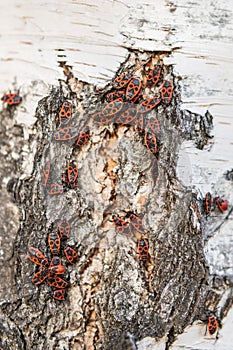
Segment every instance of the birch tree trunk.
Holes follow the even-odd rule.
[[[52,1],[29,4],[25,1],[12,1],[8,4],[1,4],[1,45],[2,49],[1,68],[2,93],[19,90],[23,102],[17,106],[7,106],[3,103],[1,113],[1,222],[1,313],[0,344],[2,349],[125,349],[213,349],[232,349],[232,297],[232,198],[231,83],[232,5],[226,1],[188,3],[182,0],[174,2],[161,1],[114,1],[62,2]],[[95,113],[106,109],[106,96],[112,89],[112,80],[124,72],[141,80],[143,93],[138,102],[127,101],[123,108],[138,108],[141,101],[160,93],[164,81],[173,82],[173,94],[171,102],[167,104],[163,101],[145,116],[144,131],[138,132],[139,115],[126,125],[115,118],[97,124]],[[46,281],[38,286],[32,283],[32,277],[39,267],[31,263],[26,256],[29,247],[38,248],[51,262],[52,256],[48,243],[48,234],[56,231],[63,220],[69,221],[71,228],[70,238],[61,242],[61,256],[66,269],[64,277],[68,284],[65,301],[57,301],[52,296],[54,289]],[[75,128],[76,138],[64,141],[56,141],[56,132],[62,128],[58,118],[63,101],[70,101],[73,111],[72,118],[67,125]],[[203,197],[208,190],[215,196],[220,195],[229,201],[229,209],[223,213],[215,209],[207,218],[203,206]],[[218,340],[205,334],[205,327],[208,311],[215,311],[223,325]],[[156,134],[158,150],[154,156],[146,146],[150,120],[158,120],[161,131]],[[61,182],[69,161],[78,163],[78,186],[68,186]],[[146,76],[155,63],[163,68],[158,83],[151,87],[147,85]],[[91,138],[83,147],[77,148],[73,143],[86,125],[90,128]],[[67,244],[76,249],[79,256],[77,263],[71,265],[66,261],[63,251]],[[137,245],[140,240],[148,240],[149,256],[145,262],[138,257]],[[114,225],[114,215],[124,219],[128,229],[120,232]],[[135,227],[130,220],[132,213],[142,219],[142,227]],[[50,163],[48,184],[43,184],[43,169]],[[50,195],[52,183],[63,187],[58,195]]]

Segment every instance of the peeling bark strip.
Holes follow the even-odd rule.
[[[7,299],[2,295],[2,309],[1,344],[4,349],[21,349],[133,349],[135,341],[150,336],[158,339],[168,334],[167,347],[182,330],[196,318],[203,317],[207,296],[209,299],[208,272],[203,252],[201,214],[195,197],[176,178],[176,167],[178,151],[183,139],[193,139],[198,147],[202,148],[207,144],[212,126],[212,118],[208,112],[204,117],[187,111],[181,111],[177,78],[173,74],[172,67],[163,65],[164,54],[132,52],[121,66],[116,76],[124,73],[132,78],[130,88],[123,87],[127,93],[118,95],[123,106],[106,106],[106,96],[115,91],[111,84],[98,92],[94,87],[76,79],[68,67],[64,66],[67,79],[59,88],[54,88],[49,95],[40,101],[36,113],[37,120],[34,141],[37,145],[32,176],[29,180],[11,182],[8,188],[14,192],[17,203],[21,211],[20,227],[15,240],[13,254],[15,285],[7,284],[3,287],[11,290]],[[77,263],[67,268],[70,275],[66,301],[62,302],[52,300],[50,286],[43,284],[37,288],[31,281],[34,270],[26,258],[27,247],[34,246],[42,251],[51,260],[51,254],[47,242],[48,234],[65,223],[69,222],[71,231],[68,235],[68,243],[77,250],[80,258]],[[73,114],[66,128],[65,136],[75,129],[75,137],[59,141],[53,138],[60,129],[59,112],[67,99],[72,105]],[[148,110],[143,119],[137,109],[144,100],[160,96],[160,88],[173,85],[172,97],[163,90],[163,101]],[[136,119],[119,123],[114,118],[121,116],[125,108],[136,108]],[[147,83],[146,77],[157,64],[161,67],[161,74],[155,84]],[[82,130],[88,126],[91,132],[86,143],[79,148],[76,144]],[[116,217],[124,220],[129,230],[118,232]],[[55,195],[50,193],[53,183],[63,189]],[[78,164],[78,183],[74,182],[74,167],[69,164]],[[218,301],[213,291],[210,307],[214,307]],[[97,112],[100,118],[98,125],[93,117]]]

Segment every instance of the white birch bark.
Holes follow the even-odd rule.
[[[185,141],[180,151],[180,159],[177,171],[184,184],[199,191],[202,195],[209,191],[227,198],[231,206],[233,202],[232,181],[227,181],[222,175],[233,168],[233,150],[232,133],[233,129],[232,102],[233,65],[232,56],[233,2],[225,0],[197,0],[193,2],[184,0],[167,1],[163,0],[115,0],[59,1],[54,0],[42,1],[11,0],[0,3],[0,67],[1,93],[18,89],[24,98],[23,104],[16,111],[15,122],[23,127],[25,138],[29,137],[32,127],[35,123],[34,112],[38,101],[48,93],[51,84],[58,85],[58,79],[64,78],[59,62],[64,62],[71,67],[74,74],[78,79],[96,85],[99,89],[111,80],[131,49],[169,52],[170,56],[165,62],[174,64],[174,73],[180,77],[181,98],[183,103],[183,108],[203,114],[208,110],[214,117],[214,138],[210,141],[211,145],[203,150],[197,150],[192,141]],[[231,215],[224,223],[224,215],[212,217],[206,225],[206,230],[214,234],[205,244],[206,257],[212,274],[233,278],[232,232],[233,222]],[[173,350],[189,349],[208,350],[213,348],[213,341],[204,336],[205,325],[196,323],[185,331],[172,346]],[[229,350],[233,348],[233,315],[232,310],[224,320],[220,338],[214,345],[214,349]],[[137,342],[138,350],[151,349],[165,349],[166,338],[158,343],[149,337]],[[29,149],[25,149],[24,173],[21,178],[25,178],[31,174],[33,155]]]

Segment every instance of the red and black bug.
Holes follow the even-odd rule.
[[[147,76],[147,85],[150,87],[155,86],[158,82],[160,77],[161,71],[161,66],[159,65],[155,65],[154,68],[149,70]]]
[[[55,300],[62,301],[65,299],[65,290],[63,289],[58,289],[54,290],[52,295]]]
[[[205,196],[204,203],[204,204],[206,215],[209,215],[212,210],[213,210],[213,198],[210,192],[207,192]]]
[[[58,231],[61,239],[68,239],[70,235],[70,225],[68,221],[66,220],[65,220],[61,222],[58,227]]]
[[[48,160],[48,163],[47,161],[42,169],[41,177],[41,181],[43,186],[46,186],[48,182],[50,174],[50,163]]]
[[[38,249],[33,247],[29,247],[28,251],[27,252],[27,258],[35,264],[42,266],[46,266],[48,265],[48,261],[47,259],[42,252]]]
[[[55,255],[59,254],[60,250],[60,237],[58,233],[54,232],[55,233],[50,233],[48,236],[48,243],[50,250],[53,255]]]
[[[123,106],[123,105],[122,101],[116,100],[114,101],[109,103],[105,105],[103,109],[102,110],[102,114],[104,118],[106,117],[110,117],[114,116],[119,112],[120,112]]]
[[[64,190],[62,185],[55,183],[51,183],[53,184],[49,184],[49,191],[47,193],[50,195],[55,195],[63,193]]]
[[[76,137],[77,137],[78,133],[78,129],[76,127],[68,126],[69,127],[62,128],[57,130],[54,134],[54,139],[57,141],[65,141],[70,140]]]
[[[8,103],[6,104],[10,106],[13,105],[17,105],[21,103],[22,99],[19,95],[20,94],[14,93],[7,93],[9,94],[4,94],[2,98],[1,99],[4,103]]]
[[[78,186],[78,167],[76,163],[77,162],[71,161],[73,162],[68,162],[66,173],[62,175],[62,182],[67,185],[69,186],[67,187],[73,188]]]
[[[160,133],[160,131],[161,131],[159,122],[157,118],[151,118],[148,122],[147,127],[149,132],[152,133],[157,134],[155,133]]]
[[[131,78],[131,76],[126,74],[127,73],[122,73],[122,74],[115,78],[112,83],[113,88],[118,89],[120,89],[126,86],[129,82]]]
[[[59,274],[58,275],[64,274],[65,270],[65,268],[62,264],[61,258],[57,256],[54,256],[51,261],[50,264],[49,271],[55,274]]]
[[[173,89],[173,85],[171,81],[164,81],[160,90],[161,94],[162,102],[166,103],[164,104],[169,104],[172,98]]]
[[[208,330],[208,332],[211,336],[215,334],[216,334],[216,341],[219,337],[219,323],[216,316],[215,316],[214,312],[209,312],[208,316],[207,317],[207,326],[206,331]],[[206,334],[206,332],[204,333]]]
[[[87,143],[90,139],[91,135],[90,134],[90,130],[89,126],[84,126],[78,136],[77,140],[75,142],[75,146],[77,147],[81,147]]]
[[[215,200],[215,202],[218,208],[222,213],[228,209],[228,201],[223,199],[220,197],[216,197]]]
[[[48,284],[52,287],[59,289],[63,289],[67,287],[68,284],[67,281],[64,280],[55,274],[51,273],[49,273],[48,278]]]
[[[141,80],[138,78],[131,78],[128,85],[126,89],[126,98],[128,101],[132,101],[139,93],[141,89]]]
[[[78,177],[78,167],[76,162],[72,161],[73,162],[68,162],[67,171],[67,175],[69,183],[73,185],[76,184]]]
[[[125,99],[125,91],[120,90],[118,91],[113,91],[108,93],[105,97],[106,101],[108,102],[112,102],[117,100],[118,101],[124,101]]]
[[[66,125],[70,120],[72,116],[72,106],[68,101],[64,101],[66,102],[63,102],[62,106],[59,112],[59,121],[61,125]]]
[[[149,244],[147,239],[141,239],[137,241],[137,252],[139,255],[139,259],[144,262],[148,260],[149,256]]]
[[[141,218],[136,215],[132,213],[131,213],[129,217],[131,225],[139,232],[142,233],[144,233],[144,228],[143,230],[142,222]]]
[[[161,101],[162,100],[158,97],[152,97],[154,98],[149,98],[145,100],[142,101],[138,106],[138,112],[141,113],[147,113],[156,107]]]
[[[121,125],[130,125],[135,124],[133,123],[136,118],[137,114],[137,112],[136,108],[132,107],[129,107],[131,108],[126,109],[122,112],[115,118],[114,122]]]
[[[45,268],[41,268],[39,271],[34,274],[32,278],[32,282],[37,285],[38,285],[44,282],[44,281],[48,276],[48,270],[46,266]]]
[[[115,226],[115,227],[120,233],[124,234],[128,234],[132,231],[130,231],[130,227],[129,223],[124,220],[118,216],[114,215],[111,217],[113,218],[113,222]]]
[[[152,153],[153,155],[157,155],[158,151],[157,142],[156,136],[152,133],[148,132],[145,133],[144,141],[146,148],[147,146],[148,151]]]
[[[64,253],[67,260],[70,264],[73,264],[77,262],[78,256],[78,252],[77,254],[76,250],[69,246],[66,246],[64,250]]]
[[[145,131],[145,127],[144,123],[145,125],[144,115],[139,113],[137,113],[136,121],[135,124],[136,124],[135,128],[137,132],[140,136],[143,136]]]

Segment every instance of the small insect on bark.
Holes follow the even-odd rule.
[[[60,238],[64,240],[64,239],[68,239],[70,235],[70,223],[66,220],[65,220],[61,222],[60,223],[58,227],[58,231]]]
[[[55,255],[59,254],[60,250],[60,235],[59,237],[58,233],[54,232],[55,233],[50,233],[48,236],[48,243],[50,250],[53,255]]]
[[[65,300],[65,295],[66,293],[64,289],[57,289],[55,290],[54,290],[52,295],[55,300],[61,301]]]
[[[14,93],[7,93],[9,94],[4,94],[2,98],[1,99],[3,102],[10,106],[15,105],[17,105],[21,103],[22,99],[19,95],[20,94]]]
[[[161,91],[162,102],[166,104],[169,104],[171,101],[173,93],[173,86],[171,81],[164,81],[161,88],[160,93]]]
[[[144,262],[146,262],[149,258],[149,244],[148,239],[141,239],[137,241],[137,254],[139,254],[139,259]]]
[[[68,101],[64,101],[66,102],[63,102],[62,106],[59,112],[59,119],[60,125],[64,125],[68,124],[72,116],[72,106]]]
[[[32,262],[37,265],[43,266],[47,266],[48,264],[48,260],[44,255],[39,249],[33,247],[29,247],[29,248],[27,252],[27,258]]]
[[[116,215],[114,215],[112,216],[114,225],[117,230],[122,234],[126,234],[126,235],[130,233],[131,231],[130,232],[130,227],[129,223],[124,220],[118,216]]]
[[[207,323],[205,335],[206,335],[208,329],[208,332],[211,337],[212,336],[215,334],[216,341],[219,337],[219,323],[215,314],[213,313],[215,312],[209,312],[208,316],[207,317]]]
[[[66,246],[65,250],[64,248],[64,253],[67,260],[70,264],[73,264],[77,262],[78,258],[78,252],[77,254],[76,250],[69,246]]]
[[[228,201],[221,198],[222,197],[217,197],[216,199],[215,197],[215,202],[217,206],[221,213],[222,213],[228,209]]]
[[[213,209],[213,198],[210,192],[207,192],[205,196],[204,202],[204,206],[207,217],[210,214]]]

